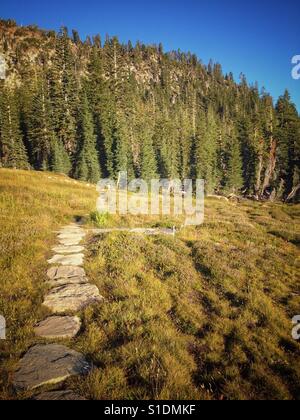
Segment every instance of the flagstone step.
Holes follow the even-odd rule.
[[[13,383],[15,388],[19,390],[32,390],[40,387],[44,385],[53,385],[63,382],[68,378],[74,376],[87,374],[91,368],[91,367],[83,355],[67,347],[56,344],[52,344],[48,345],[36,345],[30,349],[19,363],[18,369],[15,373]]]
[[[60,255],[59,254],[55,255],[49,260],[48,261],[49,264],[60,264],[64,266],[70,266],[68,265],[78,266],[82,266],[83,264],[84,254],[80,253],[80,254]]]
[[[64,254],[62,255],[69,254],[77,254],[83,252],[85,248],[82,246],[65,246],[62,245],[51,248],[53,249],[51,250],[57,254]]]
[[[65,266],[59,267],[55,266],[48,270],[47,275],[50,280],[53,280],[65,278],[80,277],[84,277],[86,276],[85,271],[83,268],[74,266]]]
[[[36,335],[42,338],[49,339],[70,339],[76,336],[80,330],[81,326],[81,321],[79,317],[71,317],[67,316],[61,317],[57,316],[53,316],[48,318],[36,325],[34,330]]]
[[[94,285],[88,284],[70,284],[64,286],[58,287],[50,291],[46,296],[43,305],[56,314],[72,313],[77,312],[85,308],[86,306],[101,302],[105,299],[100,295],[98,288]]]

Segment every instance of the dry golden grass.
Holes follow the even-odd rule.
[[[90,238],[85,268],[91,281],[96,284],[106,299],[105,303],[85,310],[81,315],[83,322],[82,332],[77,338],[65,344],[84,353],[95,365],[89,377],[73,379],[67,384],[87,398],[100,399],[300,399],[300,344],[291,338],[291,318],[300,312],[299,257],[299,234],[300,206],[291,206],[245,202],[238,204],[207,200],[205,225],[199,227],[184,229],[175,237],[149,237],[120,233]],[[1,344],[0,398],[11,398],[15,397],[11,384],[11,374],[19,358],[30,346],[38,341],[33,335],[32,326],[46,314],[41,306],[48,255],[55,238],[54,229],[78,215],[84,215],[94,211],[96,195],[93,189],[81,184],[73,184],[66,178],[53,175],[0,170],[1,251],[0,258],[1,283],[0,312],[7,317],[9,328],[9,339]],[[105,220],[111,226],[164,225],[181,224],[180,220],[126,217]],[[17,398],[28,398],[28,393]]]

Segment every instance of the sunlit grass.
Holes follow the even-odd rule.
[[[68,385],[87,398],[108,399],[300,399],[300,345],[291,338],[292,317],[300,312],[299,255],[299,225],[300,207],[245,201],[240,204],[210,199],[206,201],[205,225],[180,229],[175,238],[166,236],[150,237],[121,233],[88,237],[88,253],[85,267],[90,280],[98,286],[106,302],[82,312],[83,327],[80,335],[66,345],[83,352],[95,367],[88,377],[71,379]],[[0,291],[0,311],[8,320],[8,340],[1,343],[0,398],[13,398],[15,394],[11,386],[12,373],[20,356],[32,345],[38,342],[33,333],[33,325],[47,314],[41,305],[45,289],[46,260],[56,239],[55,230],[77,216],[83,216],[89,226],[122,227],[148,226],[182,226],[182,219],[167,218],[124,216],[99,218],[95,213],[96,193],[95,189],[60,176],[49,174],[0,170]]]

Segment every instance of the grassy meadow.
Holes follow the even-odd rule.
[[[201,226],[182,229],[175,238],[167,236],[149,237],[124,233],[117,233],[89,237],[85,268],[91,282],[98,286],[106,302],[86,309],[80,314],[83,322],[82,329],[77,338],[63,343],[85,354],[95,367],[87,377],[75,378],[63,385],[90,399],[300,399],[300,343],[292,339],[292,317],[300,313],[299,251],[300,235],[300,205],[289,205],[244,201],[240,203],[207,198],[205,223]],[[0,342],[0,399],[31,398],[30,393],[16,395],[11,385],[12,374],[20,357],[33,345],[42,341],[33,335],[33,326],[47,315],[42,303],[46,288],[47,257],[51,255],[51,248],[56,242],[55,230],[75,217],[83,217],[89,225],[112,226],[170,226],[180,224],[180,220],[130,217],[118,217],[99,218],[94,212],[97,195],[94,187],[54,174],[0,170],[0,314],[4,315],[8,324],[8,340]]]

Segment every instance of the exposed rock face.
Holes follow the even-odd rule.
[[[77,317],[70,317],[66,316],[64,317],[54,316],[48,318],[40,323],[35,327],[35,331],[36,335],[46,339],[71,339],[77,335],[81,327],[81,320]]]
[[[91,367],[82,354],[63,346],[55,344],[49,345],[38,345],[30,349],[28,352],[20,362],[19,367],[15,374],[14,381],[14,385],[16,389],[27,390],[31,390],[46,385],[56,384],[62,382],[71,376],[87,374]]]
[[[72,284],[59,287],[52,290],[49,293],[45,298],[44,305],[54,313],[61,314],[59,313],[77,312],[84,308],[88,305],[102,301],[104,297],[101,297],[98,289],[95,285],[87,284]]]
[[[74,393],[75,392],[71,390],[68,390],[64,391],[58,391],[48,392],[42,393],[35,397],[34,400],[41,401],[61,400],[62,401],[85,401],[86,399]]]

